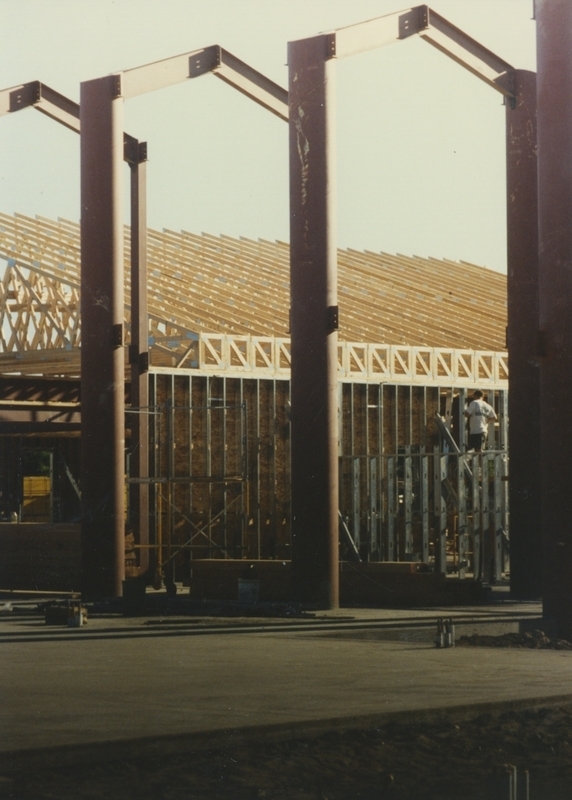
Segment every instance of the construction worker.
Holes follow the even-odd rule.
[[[493,407],[483,400],[483,391],[476,389],[473,394],[473,399],[468,406],[464,413],[469,420],[469,435],[468,444],[469,450],[473,450],[477,453],[481,452],[484,444],[489,424],[498,419]]]

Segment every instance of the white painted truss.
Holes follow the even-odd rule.
[[[508,388],[508,356],[507,352],[477,351],[454,349],[340,342],[338,346],[338,362],[340,379],[347,382],[390,383],[454,386],[482,386],[501,389]],[[206,375],[223,374],[227,376],[286,379],[290,378],[290,340],[286,338],[235,336],[219,334],[199,334],[188,346],[179,367],[190,369]],[[172,372],[170,368],[159,368],[155,371]]]

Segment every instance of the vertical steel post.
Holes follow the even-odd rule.
[[[165,517],[166,543],[166,558],[163,554],[160,567],[164,566],[164,581],[167,594],[176,594],[175,571],[175,566],[173,558],[173,519],[174,485],[173,481],[174,473],[174,449],[175,445],[174,422],[174,375],[169,375],[169,395],[165,401],[166,442],[165,475],[166,479],[165,494],[166,513]],[[213,507],[211,501],[208,507]],[[209,444],[211,437],[209,435]]]
[[[496,581],[501,579],[504,566],[503,523],[503,489],[501,479],[503,471],[502,454],[497,452],[492,457],[494,468],[494,525],[495,557],[494,576]]]
[[[370,526],[369,535],[369,552],[371,560],[378,560],[379,556],[379,537],[378,532],[379,522],[378,487],[378,457],[368,457],[369,467],[369,522]]]
[[[425,446],[421,446],[420,451],[420,499],[421,505],[420,509],[422,522],[422,536],[421,561],[425,564],[429,564],[429,532],[430,530],[429,517],[429,457],[425,453]]]
[[[542,591],[545,617],[556,621],[560,637],[572,637],[572,493],[570,489],[572,466],[572,328],[570,321],[572,313],[572,5],[568,0],[536,0],[537,37],[537,67],[539,210],[539,349],[542,355],[540,370],[543,569]]]
[[[467,503],[466,500],[466,481],[465,477],[466,457],[464,452],[459,452],[456,457],[457,461],[457,473],[458,519],[457,532],[458,538],[459,578],[463,580],[466,576],[466,565],[468,553]],[[464,447],[462,439],[464,425],[460,430],[460,445]]]
[[[436,447],[435,462],[435,491],[434,489],[436,511],[435,552],[435,571],[439,572],[445,575],[447,574],[447,508],[445,500],[443,497],[443,481],[446,480],[448,472],[448,455],[441,455]]]
[[[130,163],[131,213],[131,340],[130,353],[131,375],[131,404],[138,412],[131,418],[132,446],[131,466],[133,478],[149,478],[149,417],[148,413],[149,399],[148,372],[149,363],[148,340],[147,269],[147,250],[146,143],[139,143],[135,160]],[[134,512],[132,516],[137,533],[137,543],[142,546],[139,551],[139,574],[144,574],[149,568],[149,484],[140,483],[131,486],[131,507]]]
[[[484,453],[473,458],[473,468],[477,473],[481,475],[481,497],[482,519],[481,554],[482,574],[483,580],[489,581],[494,578],[493,564],[494,566],[494,551],[492,546],[491,533],[491,517],[489,475],[489,465],[494,456],[488,453]]]
[[[337,286],[335,153],[335,62],[329,59],[329,36],[316,37],[289,43],[290,216],[291,256],[291,434],[293,530],[292,543],[292,569],[294,589],[301,600],[316,602],[327,608],[337,608],[339,604],[338,519],[339,489],[338,461]]]
[[[396,464],[397,458],[394,456],[389,456],[386,463],[387,477],[387,540],[386,561],[394,561],[398,560],[398,538],[396,535],[396,521],[398,506],[398,502],[396,482]]]
[[[518,599],[531,599],[540,597],[542,570],[540,448],[540,376],[538,354],[538,206],[536,134],[536,73],[516,69],[514,76],[515,102],[506,101],[507,215],[507,268],[508,318],[507,341],[509,361],[509,442],[510,464],[511,561],[510,575],[511,595]]]
[[[360,501],[361,477],[361,468],[360,459],[354,457],[352,460],[352,476],[353,480],[352,493],[353,530],[353,537],[356,548],[359,550],[361,546],[361,505]]]
[[[82,438],[81,459],[82,519],[82,594],[88,598],[120,596],[124,574],[124,526],[125,522],[124,471],[125,424],[124,419],[124,298],[122,209],[123,127],[122,101],[116,75],[81,83],[80,108],[81,138],[81,313],[82,331],[81,364]]]
[[[479,472],[478,458],[474,458],[471,463],[472,473],[472,515],[473,521],[472,525],[473,531],[473,574],[474,580],[481,580],[483,576],[482,563],[482,525],[481,494]]]
[[[411,451],[411,447],[408,443],[405,447],[405,456],[403,460],[404,470],[404,523],[405,527],[404,544],[404,554],[406,558],[411,557],[413,553],[413,477]]]

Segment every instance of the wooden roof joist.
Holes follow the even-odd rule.
[[[148,230],[148,276],[149,328],[152,364],[168,366],[199,364],[200,339],[216,336],[236,337],[236,341],[287,340],[289,311],[289,249],[287,243],[184,232]],[[469,263],[348,249],[338,251],[340,340],[347,343],[392,345],[501,353],[505,348],[506,310],[506,276]],[[63,346],[76,350],[80,340],[79,309],[80,255],[79,225],[72,221],[0,214],[0,256],[7,264],[0,281],[0,371],[7,360],[12,365],[25,354],[26,369],[36,363],[51,369],[53,352]],[[129,283],[130,231],[125,226],[126,324],[130,324],[130,287]],[[67,374],[71,362],[62,357],[62,374]],[[50,357],[42,362],[42,353],[50,351]]]

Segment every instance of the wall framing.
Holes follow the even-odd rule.
[[[481,459],[467,453],[463,410],[470,388],[440,386],[339,382],[340,557],[368,561],[416,561],[440,572],[455,571],[460,578],[498,580],[506,568],[508,529],[507,389],[489,389],[488,396],[500,417]],[[168,581],[188,580],[192,559],[291,560],[290,457],[290,389],[288,380],[201,374],[194,370],[160,371],[150,370],[150,407],[137,411],[148,414],[151,483],[150,530],[151,542],[157,545],[159,574]],[[442,435],[442,426],[451,431],[447,439]],[[130,440],[131,451],[138,443]]]

